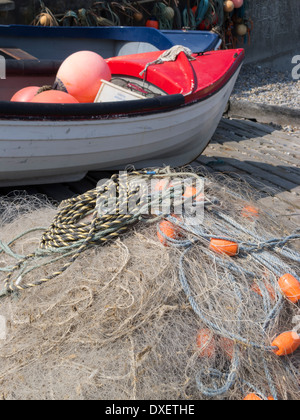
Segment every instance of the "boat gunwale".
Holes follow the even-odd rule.
[[[53,104],[0,101],[0,120],[12,119],[25,120],[52,120],[56,121],[61,120],[102,119],[112,119],[160,112],[175,109],[185,104],[185,100],[183,94],[175,94],[173,95],[167,95],[154,98],[148,98],[144,99],[119,102],[91,103],[77,104]]]
[[[185,96],[181,94],[170,94],[153,98],[149,98],[119,102],[92,103],[74,104],[58,104],[28,103],[4,101],[0,101],[0,121],[6,120],[55,121],[68,120],[72,121],[77,120],[94,120],[136,117],[147,114],[157,114],[163,112],[167,112],[180,107],[185,107],[200,102],[204,101],[216,94],[229,83],[231,79],[242,65],[245,56],[243,52],[238,55],[231,66],[217,83],[210,86],[206,89],[191,93]]]
[[[83,26],[79,27],[73,26],[58,26],[48,27],[28,25],[9,24],[11,25],[0,25],[0,36],[4,37],[8,35],[14,37],[18,37],[61,38],[61,37],[70,39],[81,38],[115,40],[129,42],[135,42],[138,38],[145,42],[151,42],[160,50],[171,48],[174,44],[168,35],[177,35],[186,36],[186,30],[171,30],[159,30],[155,28],[136,26]],[[206,31],[188,30],[189,34],[198,36],[200,34],[211,41],[204,50],[207,51],[215,49],[219,43],[220,39],[218,34]]]

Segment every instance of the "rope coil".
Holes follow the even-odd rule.
[[[40,243],[40,247],[31,254],[24,256],[14,254],[10,247],[16,240],[7,245],[0,242],[1,250],[17,259],[17,265],[0,270],[9,272],[4,281],[4,286],[0,296],[4,296],[8,293],[23,290],[46,283],[65,272],[84,251],[95,245],[103,245],[116,238],[138,222],[151,223],[166,216],[162,214],[148,219],[143,216],[149,214],[149,204],[158,207],[164,198],[164,194],[156,194],[150,198],[147,191],[140,191],[139,180],[144,177],[148,182],[153,178],[187,176],[198,177],[189,173],[171,173],[168,168],[151,171],[132,171],[124,176],[115,174],[103,185],[82,195],[72,198],[61,203],[59,210],[50,227],[43,233]],[[71,255],[71,259],[59,270],[47,277],[34,282],[26,283],[20,282],[20,271],[24,276],[35,269],[58,261]],[[41,263],[37,262],[32,268],[28,269],[28,263],[41,259]],[[167,196],[176,201],[176,193],[170,194],[166,191]],[[181,191],[177,192],[180,203],[182,203]],[[127,213],[130,205],[130,214]],[[140,199],[146,197],[145,201]],[[17,278],[18,282],[13,279]]]

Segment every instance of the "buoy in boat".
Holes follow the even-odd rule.
[[[243,6],[244,0],[232,0],[233,3],[235,8],[239,8]]]
[[[199,330],[197,337],[197,346],[199,350],[199,356],[201,357],[212,358],[215,356],[216,352],[216,342],[212,332],[208,329],[203,329]]]
[[[237,243],[232,241],[224,240],[222,239],[212,238],[210,242],[210,244],[209,248],[213,251],[219,254],[225,254],[223,255],[233,256],[237,255],[239,251],[239,247]]]
[[[234,9],[235,7],[233,1],[229,0],[228,0],[224,2],[224,11],[228,13],[231,13]]]
[[[33,99],[29,102],[38,103],[58,103],[63,104],[80,103],[74,97],[64,92],[55,90],[48,90],[50,91],[45,91],[33,97]]]
[[[56,84],[76,99],[81,103],[93,103],[102,84],[101,80],[111,81],[111,72],[109,67],[105,60],[98,54],[91,51],[81,51],[71,55],[63,62],[58,71],[56,80]]]
[[[272,346],[277,347],[277,349],[273,350],[275,354],[279,356],[283,356],[288,355],[293,353],[297,350],[300,345],[300,337],[296,332],[292,331],[288,331],[288,332],[283,333],[280,335],[272,342]]]
[[[37,93],[40,88],[41,87],[31,86],[22,89],[15,93],[13,97],[11,99],[12,102],[30,102],[34,97]]]
[[[298,280],[295,277],[288,273],[286,273],[278,280],[278,284],[282,292],[287,298],[289,300],[293,303],[297,303],[300,299],[300,284]]]

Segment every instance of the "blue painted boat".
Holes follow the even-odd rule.
[[[25,54],[18,55],[18,50],[24,51],[29,59],[31,56],[41,60],[56,60],[61,61],[71,54],[80,50],[90,50],[96,52],[106,58],[116,56],[150,52],[169,49],[175,45],[182,45],[191,49],[194,53],[218,49],[220,45],[220,40],[219,35],[205,31],[158,30],[153,28],[141,27],[49,27],[18,25],[0,25],[0,49],[2,54],[7,58],[22,59],[27,58]],[[5,49],[15,50],[15,55],[6,54]]]

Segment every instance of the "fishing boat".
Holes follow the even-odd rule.
[[[244,59],[244,49],[236,50],[212,51],[188,56],[185,51],[180,51],[173,61],[163,60],[169,53],[160,51],[121,56],[106,59],[112,75],[111,81],[107,82],[109,88],[125,91],[129,96],[128,100],[117,100],[111,96],[104,100],[91,103],[67,104],[29,103],[0,101],[0,186],[11,186],[74,181],[82,179],[88,171],[111,170],[124,170],[128,165],[132,165],[137,169],[167,165],[180,166],[190,163],[200,155],[208,144],[218,125],[235,84]],[[51,74],[53,84],[57,70],[44,67],[43,63],[31,61],[25,69],[21,62],[8,72],[6,80],[0,80],[0,98],[4,89],[6,96],[11,97],[19,87],[14,84],[14,80],[22,81],[23,87],[28,86],[32,83],[33,74],[39,74],[39,81],[45,75],[47,82]]]
[[[45,60],[63,60],[71,54],[80,50],[87,50],[96,52],[105,58],[116,56],[171,49],[175,45],[183,45],[195,52],[214,50],[220,48],[221,40],[217,34],[206,31],[161,30],[145,27],[49,27],[22,25],[0,25],[0,54],[9,59],[26,60],[30,59]]]

